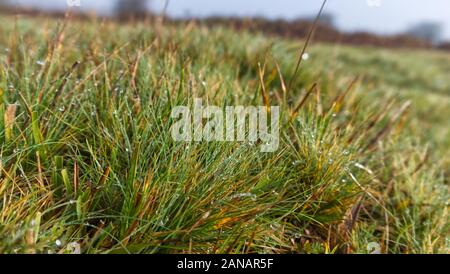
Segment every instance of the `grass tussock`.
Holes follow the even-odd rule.
[[[371,242],[379,243],[382,253],[449,253],[448,191],[449,175],[449,109],[448,55],[424,52],[397,52],[360,48],[313,45],[296,73],[298,50],[302,44],[297,41],[277,40],[221,28],[209,30],[190,24],[179,26],[120,25],[109,22],[81,22],[1,17],[0,46],[0,253],[9,253],[367,253]],[[195,142],[179,143],[173,141],[170,134],[172,107],[189,104],[197,96],[212,105],[279,105],[281,109],[281,148],[273,153],[261,153],[258,146],[246,143]]]

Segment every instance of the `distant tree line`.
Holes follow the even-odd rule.
[[[330,42],[339,42],[353,44],[371,45],[387,47],[397,47],[428,48],[435,47],[448,50],[450,47],[450,42],[442,42],[442,28],[441,24],[432,22],[422,22],[412,26],[402,34],[391,36],[379,36],[369,32],[363,32],[347,33],[339,31],[335,26],[335,19],[333,15],[328,13],[323,13],[319,21],[319,25],[315,33],[314,38],[319,41]],[[294,20],[269,20],[263,17],[251,18],[227,17],[211,17],[198,20],[207,25],[225,25],[237,29],[244,29],[252,31],[257,31],[280,36],[296,38],[306,36],[315,18],[311,17]],[[146,17],[151,14],[149,7],[152,0],[114,0],[114,12],[117,17],[121,19],[138,19]],[[9,5],[14,5],[14,1],[0,0],[0,4],[4,12],[16,12],[16,10],[12,10],[7,7]],[[187,19],[177,20],[173,19],[172,22],[191,20]],[[31,10],[27,13],[32,14],[39,11]]]
[[[412,36],[415,37],[428,41],[434,44],[437,44],[441,39],[442,31],[442,27],[440,24],[432,22],[423,22],[413,26],[409,29],[407,33]]]
[[[148,5],[149,1],[147,0],[117,0],[117,2],[115,8],[115,12],[118,17],[123,18],[127,18],[131,17],[136,18],[140,18],[145,17],[148,13]]]
[[[314,33],[313,39],[317,41],[333,43],[340,43],[356,45],[369,45],[382,47],[401,48],[430,48],[438,46],[424,37],[420,37],[409,33],[390,36],[384,36],[378,35],[368,32],[358,32],[348,33],[339,31],[333,24],[332,17],[327,17],[326,20],[320,20]],[[307,36],[309,31],[313,26],[311,18],[292,20],[269,20],[263,17],[255,18],[223,17],[210,17],[198,20],[202,24],[209,26],[214,26],[219,25],[228,27],[239,30],[246,30],[252,32],[261,32],[269,35],[273,35],[291,38],[303,38]],[[181,20],[172,20],[176,22]]]

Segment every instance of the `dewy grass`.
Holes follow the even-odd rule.
[[[293,78],[300,42],[282,41],[220,28],[209,30],[193,24],[150,28],[148,24],[122,25],[110,22],[84,22],[0,17],[0,70],[0,253],[349,253],[363,253],[377,251],[389,253],[449,253],[448,190],[449,162],[448,123],[448,55],[423,52],[386,52],[374,49],[312,45],[292,86],[288,90],[285,84]],[[195,97],[212,106],[280,106],[280,146],[275,152],[261,153],[258,145],[246,142],[175,142],[171,135],[173,107],[188,105]],[[412,77],[404,72],[427,73],[427,77]]]

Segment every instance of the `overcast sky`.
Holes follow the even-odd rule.
[[[450,0],[328,0],[325,12],[333,14],[336,19],[336,24],[340,29],[348,31],[355,31],[359,30],[370,31],[381,34],[391,34],[401,32],[416,23],[424,21],[438,22],[444,26],[444,38],[450,41]],[[291,19],[314,15],[319,10],[322,0],[170,0],[168,10],[168,15],[179,17],[187,15],[201,17],[213,15],[242,16],[263,16],[271,18],[280,18]],[[115,0],[80,0],[83,9],[94,9],[100,13],[107,14],[111,12]],[[9,0],[16,3],[59,9],[67,8],[67,0]],[[165,0],[153,0],[151,6],[156,11],[161,10]]]

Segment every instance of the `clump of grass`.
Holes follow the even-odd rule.
[[[295,72],[296,54],[289,51],[289,41],[274,42],[267,38],[218,28],[211,30],[193,26],[167,26],[155,32],[144,24],[130,25],[33,19],[21,19],[13,23],[2,24],[0,102],[1,175],[0,188],[0,252],[5,253],[94,253],[321,253],[367,252],[367,243],[378,242],[384,252],[448,252],[448,190],[445,169],[428,161],[434,157],[423,144],[400,132],[409,121],[406,113],[411,109],[405,98],[389,95],[378,97],[360,92],[369,88],[366,79],[331,71],[323,64],[302,64],[300,75]],[[211,105],[281,105],[281,147],[276,153],[261,153],[257,146],[243,143],[175,143],[170,136],[170,113],[174,106],[188,104],[194,97],[202,97]],[[298,77],[287,89],[286,81]]]

